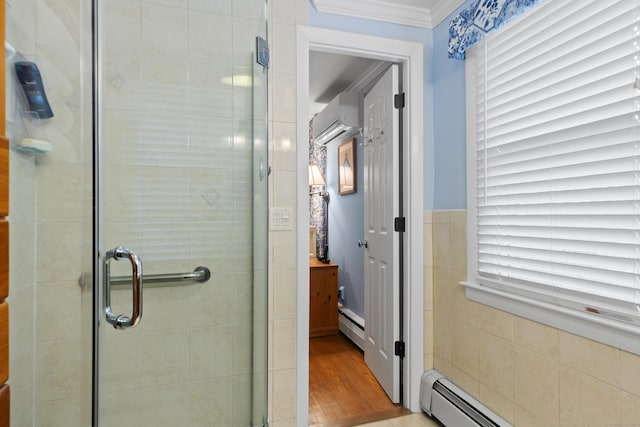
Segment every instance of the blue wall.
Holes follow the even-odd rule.
[[[363,240],[364,226],[364,200],[363,183],[364,177],[363,156],[363,149],[360,136],[356,140],[356,193],[340,195],[338,191],[338,147],[341,142],[333,142],[327,145],[327,172],[326,176],[327,190],[330,194],[329,215],[329,258],[339,266],[339,286],[343,286],[345,291],[343,305],[364,318],[364,250],[356,245],[359,240]]]
[[[309,3],[309,25],[311,26],[389,38],[415,42],[423,44],[424,68],[425,72],[424,83],[424,131],[425,135],[424,158],[425,165],[424,172],[425,183],[424,194],[425,209],[430,210],[434,209],[434,142],[433,109],[434,105],[432,101],[434,97],[432,72],[433,68],[432,60],[433,54],[433,31],[428,29],[365,19],[319,12]]]
[[[433,42],[434,46],[432,59],[434,96],[433,101],[434,107],[434,171],[433,176],[435,181],[433,206],[433,210],[466,209],[466,141],[465,98],[465,61],[450,59],[447,52],[449,23],[454,16],[459,13],[461,9],[469,7],[474,0],[468,0],[455,12],[440,23],[433,31]]]

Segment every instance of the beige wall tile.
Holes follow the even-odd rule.
[[[100,375],[101,385],[106,394],[125,390],[139,389],[142,385],[142,342],[140,333],[129,333],[115,333],[105,334],[101,355],[102,359],[102,365]],[[129,355],[127,363],[122,363],[121,358],[124,353]]]
[[[433,268],[429,267],[424,267],[424,310],[434,310],[433,280]]]
[[[455,286],[452,281],[452,274],[450,270],[435,267],[433,270],[433,280],[434,310],[446,312],[453,318],[454,298],[454,292]]]
[[[451,210],[453,211],[449,211],[449,222],[452,224],[466,224],[467,220],[467,215],[466,210]]]
[[[482,383],[494,391],[509,399],[513,399],[514,393],[514,356],[513,343],[485,332],[482,332],[480,336],[479,361],[479,378]]]
[[[432,354],[425,354],[424,359],[423,357],[424,370],[434,369],[435,368],[434,361],[434,355]]]
[[[188,378],[192,381],[201,381],[230,375],[233,371],[234,343],[242,344],[234,339],[237,336],[232,325],[226,325],[195,329],[189,330],[188,345]],[[250,348],[250,341],[243,346],[246,349]]]
[[[457,283],[452,280],[450,285],[452,288],[453,298],[454,296],[453,313],[455,319],[478,327],[482,326],[477,322],[481,317],[483,306],[477,302],[469,300],[466,296],[465,287]]]
[[[515,371],[514,386],[514,402],[527,411],[536,415],[552,426],[559,426],[559,363],[531,351],[515,346],[514,351],[514,367]]]
[[[272,318],[277,320],[286,319],[294,319],[296,316],[297,302],[296,298],[297,294],[296,285],[296,270],[277,270],[274,273],[273,287],[274,285],[273,293],[274,303],[272,314]]]
[[[640,397],[636,395],[631,394],[624,392],[621,392],[620,411],[621,420],[620,421],[623,426],[640,426]]]
[[[558,330],[556,329],[530,320],[515,316],[514,319],[514,343],[520,346],[541,354],[553,359],[558,359],[559,355],[559,345]]]
[[[35,385],[36,401],[41,402],[49,400],[54,400],[74,398],[79,398],[81,390],[80,381],[80,377],[81,373],[78,368],[81,364],[82,358],[81,346],[79,341],[65,341],[63,342],[56,342],[38,343],[36,346],[36,368]]]
[[[296,125],[291,123],[273,122],[273,132],[272,145],[274,150],[273,157],[273,168],[280,171],[286,171],[295,172],[296,164]]]
[[[281,73],[273,72],[270,87],[274,93],[278,94],[278,102],[273,102],[272,112],[271,116],[274,122],[283,122],[296,123],[296,75],[289,73]]]
[[[581,371],[586,374],[616,386],[620,386],[620,358],[618,349],[578,336],[560,330],[559,335],[559,359],[561,363],[574,369]]]
[[[484,305],[480,305],[480,310],[479,323],[481,328],[490,333],[497,336],[512,342],[513,340],[513,315],[509,313]]]
[[[475,378],[479,378],[479,352],[481,340],[480,331],[477,327],[455,320],[453,326],[452,365]]]
[[[456,271],[461,272],[466,274],[467,270],[467,246],[466,223],[452,223],[450,225],[450,242],[451,246],[450,250],[451,262],[451,268]]]
[[[638,396],[640,396],[640,356],[624,351],[620,351],[621,373],[621,387],[622,389]]]
[[[572,369],[564,366],[560,371],[560,425],[568,427],[579,427],[589,425],[600,426],[620,424],[620,392],[618,388]]]
[[[153,386],[183,382],[187,377],[188,356],[189,348],[189,338],[188,331],[184,330],[168,331],[145,333],[142,340],[142,352],[143,386]]]
[[[274,355],[273,368],[276,370],[291,369],[295,369],[296,355],[295,339],[296,333],[296,323],[295,319],[288,319],[284,320],[274,320]]]
[[[468,393],[478,399],[479,393],[480,383],[478,379],[457,368],[456,366],[452,366],[450,378],[452,382],[453,382]]]
[[[484,385],[481,381],[480,385],[478,399],[487,407],[506,421],[510,423],[514,423],[514,404],[512,400],[498,393],[493,389]]]
[[[452,265],[451,236],[450,233],[450,225],[447,223],[440,223],[434,222],[433,229],[433,265],[436,267],[446,269],[450,269]]]
[[[174,385],[153,387],[144,389],[141,396],[142,404],[142,424],[147,426],[168,427],[183,425],[189,414],[188,408],[189,388],[187,384],[176,384]],[[133,418],[128,421],[133,423],[136,418]]]
[[[436,354],[435,356],[434,354],[434,359],[433,363],[434,369],[438,370],[441,373],[449,378],[451,378],[451,371],[452,367],[450,362],[449,360],[451,359],[447,359],[440,357]]]
[[[434,316],[434,312],[431,310],[427,310],[424,314],[425,319],[424,326],[424,355],[430,355],[434,354],[434,336],[433,332]]]
[[[280,270],[290,270],[296,268],[296,241],[295,234],[292,232],[286,231],[272,232],[273,254],[273,267],[275,271]]]
[[[189,421],[188,425],[191,427],[206,427],[211,425],[212,420],[216,420],[219,425],[232,425],[233,411],[233,383],[231,378],[223,378],[204,382],[191,383],[189,389]]]
[[[433,327],[434,335],[434,354],[450,363],[452,359],[453,335],[453,324],[451,316],[445,311],[434,311],[434,323]]]
[[[81,399],[64,399],[55,401],[37,402],[35,407],[36,417],[36,425],[47,426],[59,426],[82,427],[81,416]],[[12,425],[16,421],[15,414],[11,413]],[[24,420],[16,420],[21,423]],[[118,424],[107,424],[110,425],[120,425]],[[27,425],[25,424],[17,424],[20,425]]]
[[[551,425],[518,406],[514,404],[514,426],[531,427],[550,427]]]
[[[433,225],[430,223],[424,223],[424,263],[425,267],[433,267]]]
[[[432,222],[435,224],[448,224],[450,223],[450,219],[451,211],[433,211],[432,214]]]
[[[290,370],[276,371],[273,372],[273,397],[274,395],[272,419],[276,421],[295,417],[296,391],[295,374],[295,370],[291,369]]]

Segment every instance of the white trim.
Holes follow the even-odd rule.
[[[419,397],[420,380],[424,367],[424,289],[423,228],[424,206],[423,202],[424,174],[423,156],[424,144],[424,67],[423,46],[418,43],[305,26],[297,26],[297,165],[297,290],[296,371],[296,426],[308,426],[308,384],[309,260],[307,252],[308,244],[308,165],[309,50],[346,54],[402,63],[404,88],[407,98],[408,107],[405,111],[405,136],[407,143],[405,151],[405,192],[407,227],[405,242],[405,287],[405,337],[407,348],[407,356],[405,360],[405,405],[414,412],[420,412]]]
[[[415,7],[406,5],[396,4],[392,2],[377,0],[315,0],[314,5],[319,12],[337,14],[361,18],[425,28],[432,29],[431,11],[427,8]]]
[[[378,0],[311,0],[318,12],[337,14],[418,27],[432,29],[443,21],[466,0],[438,0],[431,8],[425,7],[418,7],[399,4],[392,1]]]

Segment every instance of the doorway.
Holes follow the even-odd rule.
[[[423,259],[422,235],[423,201],[422,191],[423,185],[422,161],[423,145],[423,96],[408,96],[409,112],[405,114],[406,133],[404,162],[406,166],[402,179],[405,183],[405,209],[407,220],[407,233],[404,246],[405,254],[404,277],[407,284],[404,299],[406,309],[403,323],[407,348],[403,380],[404,386],[405,406],[414,411],[419,411],[418,395],[419,381],[423,366]],[[316,50],[326,52],[347,54],[403,64],[402,78],[407,93],[423,93],[423,68],[422,47],[414,43],[310,27],[299,27],[297,39],[297,69],[298,141],[307,141],[309,93],[309,51]],[[306,251],[298,251],[297,340],[297,387],[299,391],[296,410],[298,423],[305,424],[308,420],[308,371],[309,293],[309,259]],[[308,227],[308,191],[308,146],[299,143],[297,160],[298,168],[298,248],[308,248]]]
[[[397,79],[393,82],[391,75],[397,76],[399,66],[383,61],[349,55],[312,51],[310,55],[310,121],[309,164],[324,176],[323,185],[310,190],[310,222],[316,237],[316,245],[309,250],[325,263],[318,263],[315,256],[311,255],[310,355],[310,424],[348,423],[368,419],[375,420],[403,413],[391,410],[400,402],[400,359],[393,356],[394,342],[398,337],[399,300],[393,291],[398,289],[397,271],[399,258],[390,255],[397,252],[398,233],[393,233],[393,211],[397,212],[398,179],[399,109],[392,111],[394,94],[401,92]],[[323,128],[334,121],[337,115],[343,117],[343,124],[358,127],[332,139],[316,137],[327,133]],[[384,214],[372,215],[372,205],[384,208]]]

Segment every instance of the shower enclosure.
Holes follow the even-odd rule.
[[[260,41],[266,39],[266,0],[7,0],[6,16],[7,114],[7,133],[12,143],[10,187],[10,373],[12,426],[263,426],[267,417],[267,70],[256,58],[268,59]],[[13,64],[20,59],[38,64],[54,116],[40,119],[29,112],[13,72]],[[25,137],[49,141],[53,151],[39,154],[17,147]]]

